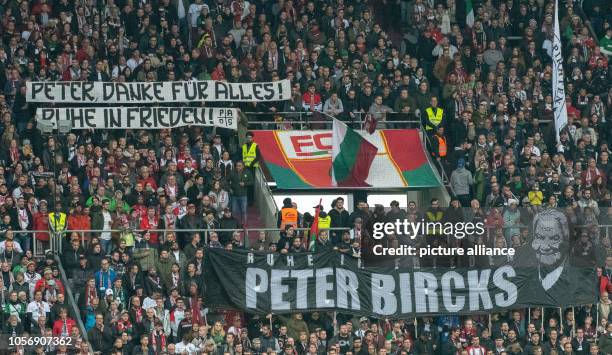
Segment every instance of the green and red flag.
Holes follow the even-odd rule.
[[[332,184],[332,165],[333,135],[331,130],[291,130],[273,131],[263,130],[257,132],[255,139],[262,154],[268,181],[275,183],[276,188],[292,190],[336,189],[339,187]],[[372,188],[397,189],[405,188],[416,190],[442,187],[442,183],[427,155],[419,131],[415,129],[377,129],[373,134],[359,130],[350,132],[356,134],[377,148],[377,152],[372,162],[367,179],[359,181],[359,186],[346,186],[341,188],[362,187],[364,182]],[[354,140],[361,141],[358,137],[353,137]]]
[[[466,25],[470,28],[474,26],[474,21],[475,21],[473,5],[471,0],[466,0]]]
[[[370,169],[379,149],[362,136],[342,122],[334,118],[333,124],[332,137],[332,185],[342,187],[365,187],[370,186],[366,181],[370,173]]]

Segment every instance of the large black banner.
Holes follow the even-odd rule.
[[[514,259],[496,267],[472,269],[460,268],[413,268],[401,266],[382,268],[364,268],[360,259],[332,251],[287,255],[213,249],[207,251],[205,266],[206,284],[205,301],[208,307],[234,308],[258,314],[333,310],[360,315],[389,318],[431,314],[460,314],[497,311],[525,306],[546,306],[555,307],[596,303],[598,293],[596,268],[573,263],[566,254],[552,267],[540,249],[527,247],[518,251]]]

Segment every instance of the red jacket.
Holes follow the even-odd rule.
[[[37,281],[34,291],[42,291],[44,294],[44,291],[47,287],[47,281],[44,277]],[[64,294],[65,292],[64,286],[63,286],[62,282],[58,279],[54,279],[58,293],[60,293]]]
[[[307,91],[303,96],[302,100],[304,105],[308,107],[309,109],[314,110],[319,110],[321,109],[320,104],[321,106],[322,102],[320,94],[316,93],[311,93]]]
[[[71,230],[90,230],[91,228],[91,220],[90,216],[82,214],[76,215],[70,214],[67,219],[68,229]]]
[[[149,230],[158,229],[159,225],[159,220],[158,215],[154,216],[152,220],[149,220],[148,216],[146,215],[144,216],[143,216],[140,222],[140,229],[143,230]],[[150,232],[150,239],[149,243],[154,245],[158,245],[159,243],[158,238],[158,234],[154,232]]]
[[[54,336],[61,336],[63,327],[64,327],[64,323],[61,319],[57,319],[53,324],[52,332]],[[66,328],[69,335],[71,332],[72,327],[76,325],[76,322],[72,319],[67,317],[66,322]]]
[[[154,191],[155,190],[158,188],[158,187],[156,182],[154,178],[150,176],[148,178],[144,179],[140,178],[138,181],[138,183],[140,183],[144,186],[142,187],[146,187],[147,183],[150,183]]]
[[[33,229],[40,231],[49,231],[49,215],[45,214],[39,212],[33,215]],[[44,232],[35,233],[35,238],[38,240],[48,242],[50,239],[49,233]]]

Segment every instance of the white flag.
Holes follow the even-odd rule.
[[[552,47],[552,59],[553,63],[552,84],[552,89],[555,129],[557,142],[560,142],[559,134],[562,129],[566,126],[568,121],[567,116],[566,98],[564,84],[564,79],[563,58],[558,16],[558,0],[556,0],[555,3],[554,26],[554,35]]]

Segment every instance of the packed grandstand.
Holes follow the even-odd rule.
[[[128,1],[0,0],[0,189],[0,354],[101,354],[105,355],[220,354],[332,354],[527,355],[612,354],[612,225],[610,144],[612,112],[612,2],[603,0],[559,1],[555,23],[555,1],[445,0],[182,0]],[[434,246],[443,250],[508,248],[535,251],[531,258],[511,255],[425,256],[380,261],[371,252],[377,244],[389,248]],[[391,233],[381,240],[372,236],[376,224],[397,221],[482,224],[484,229],[456,238],[439,229],[407,238]],[[340,130],[344,148],[359,143],[354,155],[343,155],[352,165],[340,175],[331,143]],[[297,204],[296,190],[334,199],[320,206]],[[383,205],[368,203],[368,190],[404,195]],[[314,148],[290,149],[286,145],[310,131]],[[556,126],[556,109],[565,104],[567,125]],[[556,86],[555,54],[561,55],[562,86]],[[301,155],[313,157],[314,165],[298,162]],[[273,192],[283,203],[271,203]],[[364,261],[377,263],[370,272]]]

